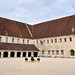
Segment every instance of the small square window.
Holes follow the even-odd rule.
[[[61,50],[61,54],[63,55],[64,54],[64,50]]]
[[[62,41],[62,39],[60,39],[60,44]]]
[[[48,54],[50,54],[50,51],[48,51]]]
[[[42,51],[42,54],[44,54],[44,51]]]
[[[56,54],[58,55],[59,54],[59,50],[56,50]]]
[[[53,43],[53,39],[51,39],[51,43]]]
[[[67,42],[66,38],[64,38],[64,42]]]
[[[55,43],[57,43],[57,39],[55,39]]]
[[[69,38],[70,42],[72,42],[72,38]]]
[[[47,43],[49,43],[49,40],[47,40]]]

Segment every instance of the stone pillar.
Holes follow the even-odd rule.
[[[1,58],[3,58],[3,52],[1,52]]]
[[[17,57],[17,52],[15,52],[15,57]]]
[[[21,52],[21,57],[23,57],[23,52]]]
[[[31,56],[34,56],[34,52],[31,52]]]
[[[28,57],[28,52],[26,52],[26,57]]]
[[[10,57],[10,52],[8,52],[8,57]]]

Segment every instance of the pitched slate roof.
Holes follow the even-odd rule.
[[[22,34],[22,37],[25,38],[31,38],[31,37],[25,24],[26,23],[23,23],[11,20],[3,18],[0,18],[0,35],[5,35],[5,32],[8,32],[8,36],[19,37],[20,37],[20,34]]]
[[[33,25],[33,38],[36,38],[34,39],[39,38],[52,37],[66,35],[75,34],[75,32],[72,32],[72,27],[74,27],[75,25],[75,15],[71,15],[73,16],[70,16],[62,18],[49,21],[37,24]]]
[[[65,17],[53,20],[41,23],[33,25],[31,25],[27,24],[28,28],[29,27],[31,34],[32,32],[32,38],[31,36],[25,24],[26,23],[23,23],[11,20],[3,18],[0,18],[0,35],[5,35],[5,31],[9,32],[8,33],[8,36],[20,37],[19,34],[21,33],[23,38],[30,38],[34,39],[43,38],[51,37],[60,36],[66,35],[75,34],[75,30],[73,33],[72,31],[72,27],[74,27],[75,25],[75,15],[73,15],[71,16]]]
[[[1,43],[0,41],[0,50],[19,50],[32,51],[39,51],[39,49],[33,45],[24,44],[20,44],[8,43]]]

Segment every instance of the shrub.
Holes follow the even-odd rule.
[[[31,56],[31,61],[34,61],[34,56]]]
[[[25,58],[25,60],[28,60],[28,58]]]
[[[40,60],[40,58],[37,58],[37,60]]]

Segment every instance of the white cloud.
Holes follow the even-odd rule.
[[[0,14],[1,17],[5,17],[10,19],[17,20],[22,22],[26,22],[32,24],[45,21],[50,20],[56,18],[63,17],[61,16],[66,16],[70,15],[75,14],[75,0],[61,0],[63,1],[59,0],[0,0],[0,11],[1,9]]]

